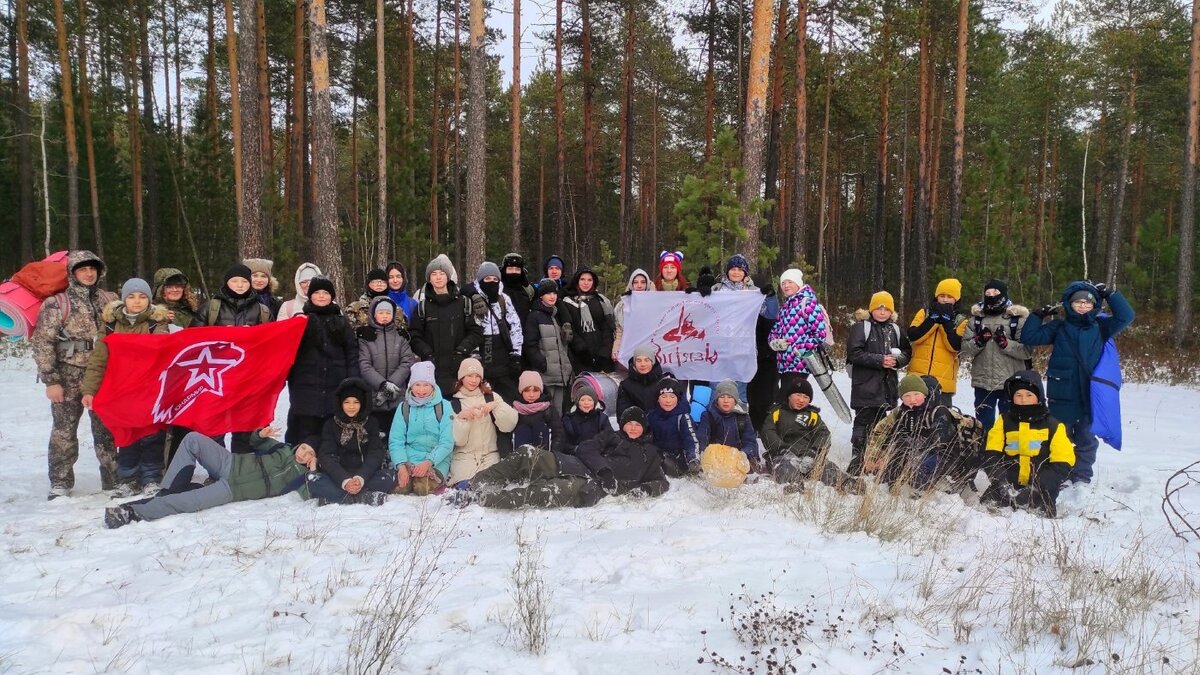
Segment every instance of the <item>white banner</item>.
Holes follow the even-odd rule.
[[[632,293],[624,302],[624,328],[620,356],[621,363],[627,363],[637,346],[647,344],[653,348],[664,370],[671,371],[677,378],[716,381],[724,379],[746,382],[752,379],[756,371],[756,321],[765,296],[756,291],[721,291],[703,297],[696,293],[649,291]]]

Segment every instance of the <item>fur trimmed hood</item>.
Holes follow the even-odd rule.
[[[1030,312],[1027,307],[1017,304],[1013,304],[1006,308],[1002,315],[1006,317],[1011,317],[1024,318],[1028,317]],[[971,316],[980,317],[984,316],[982,303],[975,303],[971,308]]]
[[[166,323],[170,321],[170,316],[169,312],[166,308],[156,304],[151,304],[148,308],[137,317],[137,322],[148,320],[160,323]],[[124,302],[120,300],[115,300],[105,305],[101,314],[101,318],[104,323],[110,323],[116,321],[120,318]]]

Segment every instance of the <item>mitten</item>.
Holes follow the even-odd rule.
[[[1034,311],[1033,314],[1044,320],[1056,315],[1058,311],[1058,306],[1054,305],[1045,305]]]
[[[1093,285],[1100,299],[1107,299],[1111,295],[1112,291],[1107,288],[1106,284],[1102,283],[1097,283]]]
[[[978,347],[982,348],[988,340],[992,339],[993,335],[990,328],[984,328],[981,332],[976,334],[973,339],[974,344]]]
[[[994,337],[995,342],[998,347],[1003,350],[1007,348],[1008,344],[1008,339],[1001,328]]]
[[[777,338],[770,341],[769,345],[772,350],[778,352],[784,352],[789,348],[790,344],[786,339],[781,338]]]

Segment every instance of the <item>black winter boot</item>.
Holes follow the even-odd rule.
[[[116,529],[132,522],[138,521],[142,520],[133,510],[129,505],[121,505],[119,506],[106,508],[105,513],[105,524],[108,529]]]

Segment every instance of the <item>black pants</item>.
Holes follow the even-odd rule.
[[[867,406],[855,408],[855,414],[853,422],[851,439],[852,447],[852,457],[847,469],[847,473],[854,475],[861,472],[864,452],[871,432],[878,423],[890,411],[890,406]]]
[[[285,443],[292,446],[307,442],[316,449],[313,440],[315,436],[317,445],[327,418],[321,416],[303,415],[288,411],[287,428],[284,438]]]

